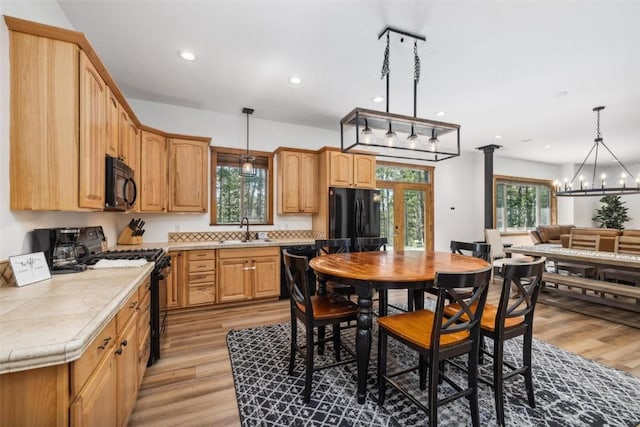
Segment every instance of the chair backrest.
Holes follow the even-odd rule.
[[[356,239],[356,246],[355,250],[359,252],[380,251],[386,251],[387,237],[360,237]]]
[[[616,236],[615,241],[614,252],[619,253],[640,255],[640,236]]]
[[[292,309],[298,309],[303,306],[306,314],[313,316],[313,311],[311,301],[311,297],[314,292],[314,284],[309,282],[307,273],[309,269],[308,260],[306,256],[290,254],[285,248],[282,253],[285,271],[285,276],[290,296],[291,305]]]
[[[486,243],[490,245],[490,259],[493,260],[506,257],[504,250],[504,245],[499,230],[495,229],[485,229],[485,237]]]
[[[490,245],[485,243],[453,241],[453,239],[450,243],[451,252],[463,255],[470,256],[482,259],[486,261],[490,261]]]
[[[569,238],[569,248],[589,250],[598,251],[600,250],[600,235],[592,234],[574,234],[572,233]]]
[[[343,253],[350,252],[351,244],[351,239],[347,238],[342,238],[338,239],[316,240],[315,242],[316,256],[335,253]]]
[[[531,326],[533,321],[533,315],[538,296],[542,283],[542,276],[544,269],[546,258],[541,258],[533,262],[529,263],[516,262],[503,264],[504,279],[494,327],[496,331],[508,326],[512,323],[522,323],[521,319],[510,321],[510,319],[524,318],[524,322]],[[516,298],[511,298],[513,292],[517,294]]]
[[[434,285],[437,295],[435,314],[431,338],[431,348],[435,349],[439,345],[447,345],[447,336],[451,334],[468,333],[470,338],[478,337],[480,321],[487,297],[489,283],[491,279],[491,267],[489,266],[484,269],[474,272],[455,273],[443,272],[436,273]],[[444,316],[445,300],[455,304],[460,308],[455,314]],[[452,340],[461,335],[456,335]]]

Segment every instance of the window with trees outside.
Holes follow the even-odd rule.
[[[494,176],[494,223],[496,228],[502,232],[522,232],[535,229],[539,225],[548,225],[555,223],[556,211],[556,200],[553,190],[552,181],[502,176]]]
[[[247,153],[243,150],[219,147],[211,147],[211,187],[212,191],[211,204],[211,225],[224,225],[239,224],[244,216],[248,217],[251,224],[272,224],[272,203],[273,197],[272,193],[273,181],[272,175],[273,153],[250,151],[251,155],[255,156],[255,168],[257,173],[255,177],[245,177],[240,175],[239,160],[241,154]]]

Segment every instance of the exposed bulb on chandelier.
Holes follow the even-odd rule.
[[[398,140],[396,133],[392,130],[391,125],[390,123],[389,125],[389,129],[384,138],[385,142],[388,146],[395,146]]]
[[[366,144],[371,144],[374,140],[374,135],[372,131],[368,126],[368,122],[365,118],[365,127],[361,132],[360,134],[362,142]]]

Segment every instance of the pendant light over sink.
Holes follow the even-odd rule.
[[[254,111],[253,109],[244,107],[241,111],[246,114],[247,122],[247,129],[246,133],[247,139],[247,145],[246,154],[240,155],[239,166],[240,170],[239,175],[246,177],[256,177],[255,160],[255,156],[250,155],[249,146],[249,117]]]
[[[425,162],[439,161],[460,155],[460,125],[430,120],[417,117],[417,87],[420,77],[420,59],[418,55],[418,44],[426,41],[426,37],[390,27],[386,27],[378,36],[379,40],[386,36],[386,44],[382,69],[382,79],[386,78],[386,112],[355,108],[341,120],[341,147],[343,152],[368,152],[377,156],[410,160],[414,162],[427,161]],[[390,61],[390,47],[392,39],[396,45],[408,45],[413,41],[413,60],[414,64],[413,83],[413,116],[389,113]]]

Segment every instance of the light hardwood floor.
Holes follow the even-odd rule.
[[[167,319],[165,333],[162,340],[162,356],[158,363],[147,369],[129,426],[235,426],[240,424],[231,369],[226,342],[226,335],[229,330],[265,325],[289,321],[289,311],[288,300],[277,301],[266,301],[259,304],[229,307],[218,307],[188,312],[170,313]],[[534,329],[535,338],[640,377],[640,330],[561,309],[539,304],[536,310]],[[499,285],[491,285],[489,301],[496,303],[499,296]],[[395,292],[390,295],[390,301],[401,302],[406,298],[404,292]],[[594,309],[598,306],[588,306]]]

